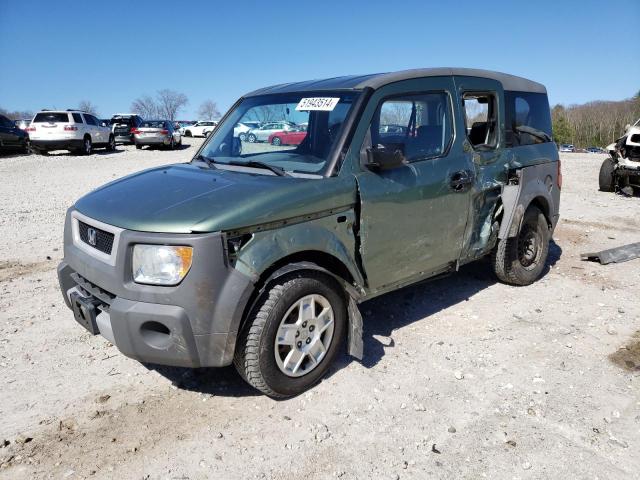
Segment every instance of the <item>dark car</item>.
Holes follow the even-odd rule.
[[[111,118],[110,122],[116,143],[125,143],[130,144],[134,143],[134,131],[140,127],[144,120],[139,115],[133,114],[116,114]]]
[[[28,134],[23,130],[16,126],[15,122],[6,117],[7,116],[0,115],[0,151],[11,151],[9,150],[27,152],[28,146]]]

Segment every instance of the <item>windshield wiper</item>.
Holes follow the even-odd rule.
[[[290,176],[285,170],[279,167],[268,164],[264,162],[251,160],[246,162],[238,161],[231,161],[227,164],[238,166],[243,166],[259,168],[267,169],[279,176]]]
[[[214,165],[215,161],[213,158],[205,156],[201,154],[199,154],[193,159],[195,160],[204,161],[210,169],[211,168],[216,168]]]

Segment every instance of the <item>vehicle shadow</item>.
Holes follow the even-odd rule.
[[[66,151],[53,151],[46,154],[47,155],[33,154],[29,154],[34,156],[51,157],[83,157],[86,155],[78,155],[78,154]],[[109,156],[123,153],[127,150],[115,148],[117,150],[109,151],[102,149],[98,150],[94,150],[89,156],[97,155],[98,156]]]
[[[457,304],[468,301],[477,293],[497,282],[487,258],[461,267],[460,271],[449,276],[406,287],[362,303],[360,309],[363,318],[364,330],[363,334],[364,354],[361,364],[367,368],[375,367],[385,354],[385,348],[394,348],[393,331],[405,327]],[[233,366],[221,368],[208,368],[194,369],[145,364],[147,368],[155,370],[180,389],[219,396],[253,396],[261,394],[244,382]],[[562,256],[562,248],[552,239],[543,275],[546,275]],[[346,352],[346,347],[328,371],[326,379],[350,364],[354,360]]]
[[[410,286],[375,298],[360,305],[360,309],[363,319],[363,331],[364,355],[361,364],[367,368],[372,368],[381,360],[385,353],[385,348],[394,348],[393,331],[411,324],[460,303],[468,301],[480,291],[498,282],[492,271],[488,258],[461,267],[459,271],[449,276]],[[543,273],[544,277],[562,256],[562,249],[553,239],[550,243],[548,258]],[[337,361],[332,370],[336,371],[350,363],[353,359],[346,354]]]

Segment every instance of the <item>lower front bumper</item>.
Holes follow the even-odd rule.
[[[97,318],[97,323],[100,334],[115,345],[123,354],[140,362],[194,368],[227,366],[232,362],[236,339],[236,331],[217,333],[195,334],[192,328],[192,324],[185,309],[179,306],[130,300],[114,296],[80,276],[67,263],[63,262],[58,266],[58,276],[65,303],[71,308],[71,294],[75,292],[97,304],[100,312]]]

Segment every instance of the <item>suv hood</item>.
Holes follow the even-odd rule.
[[[75,207],[82,214],[108,224],[126,229],[146,232],[187,233],[233,230],[304,215],[346,207],[355,203],[355,180],[338,178],[308,179],[244,173],[226,170],[204,168],[189,164],[179,164],[146,170],[109,183],[86,195],[76,202]]]

